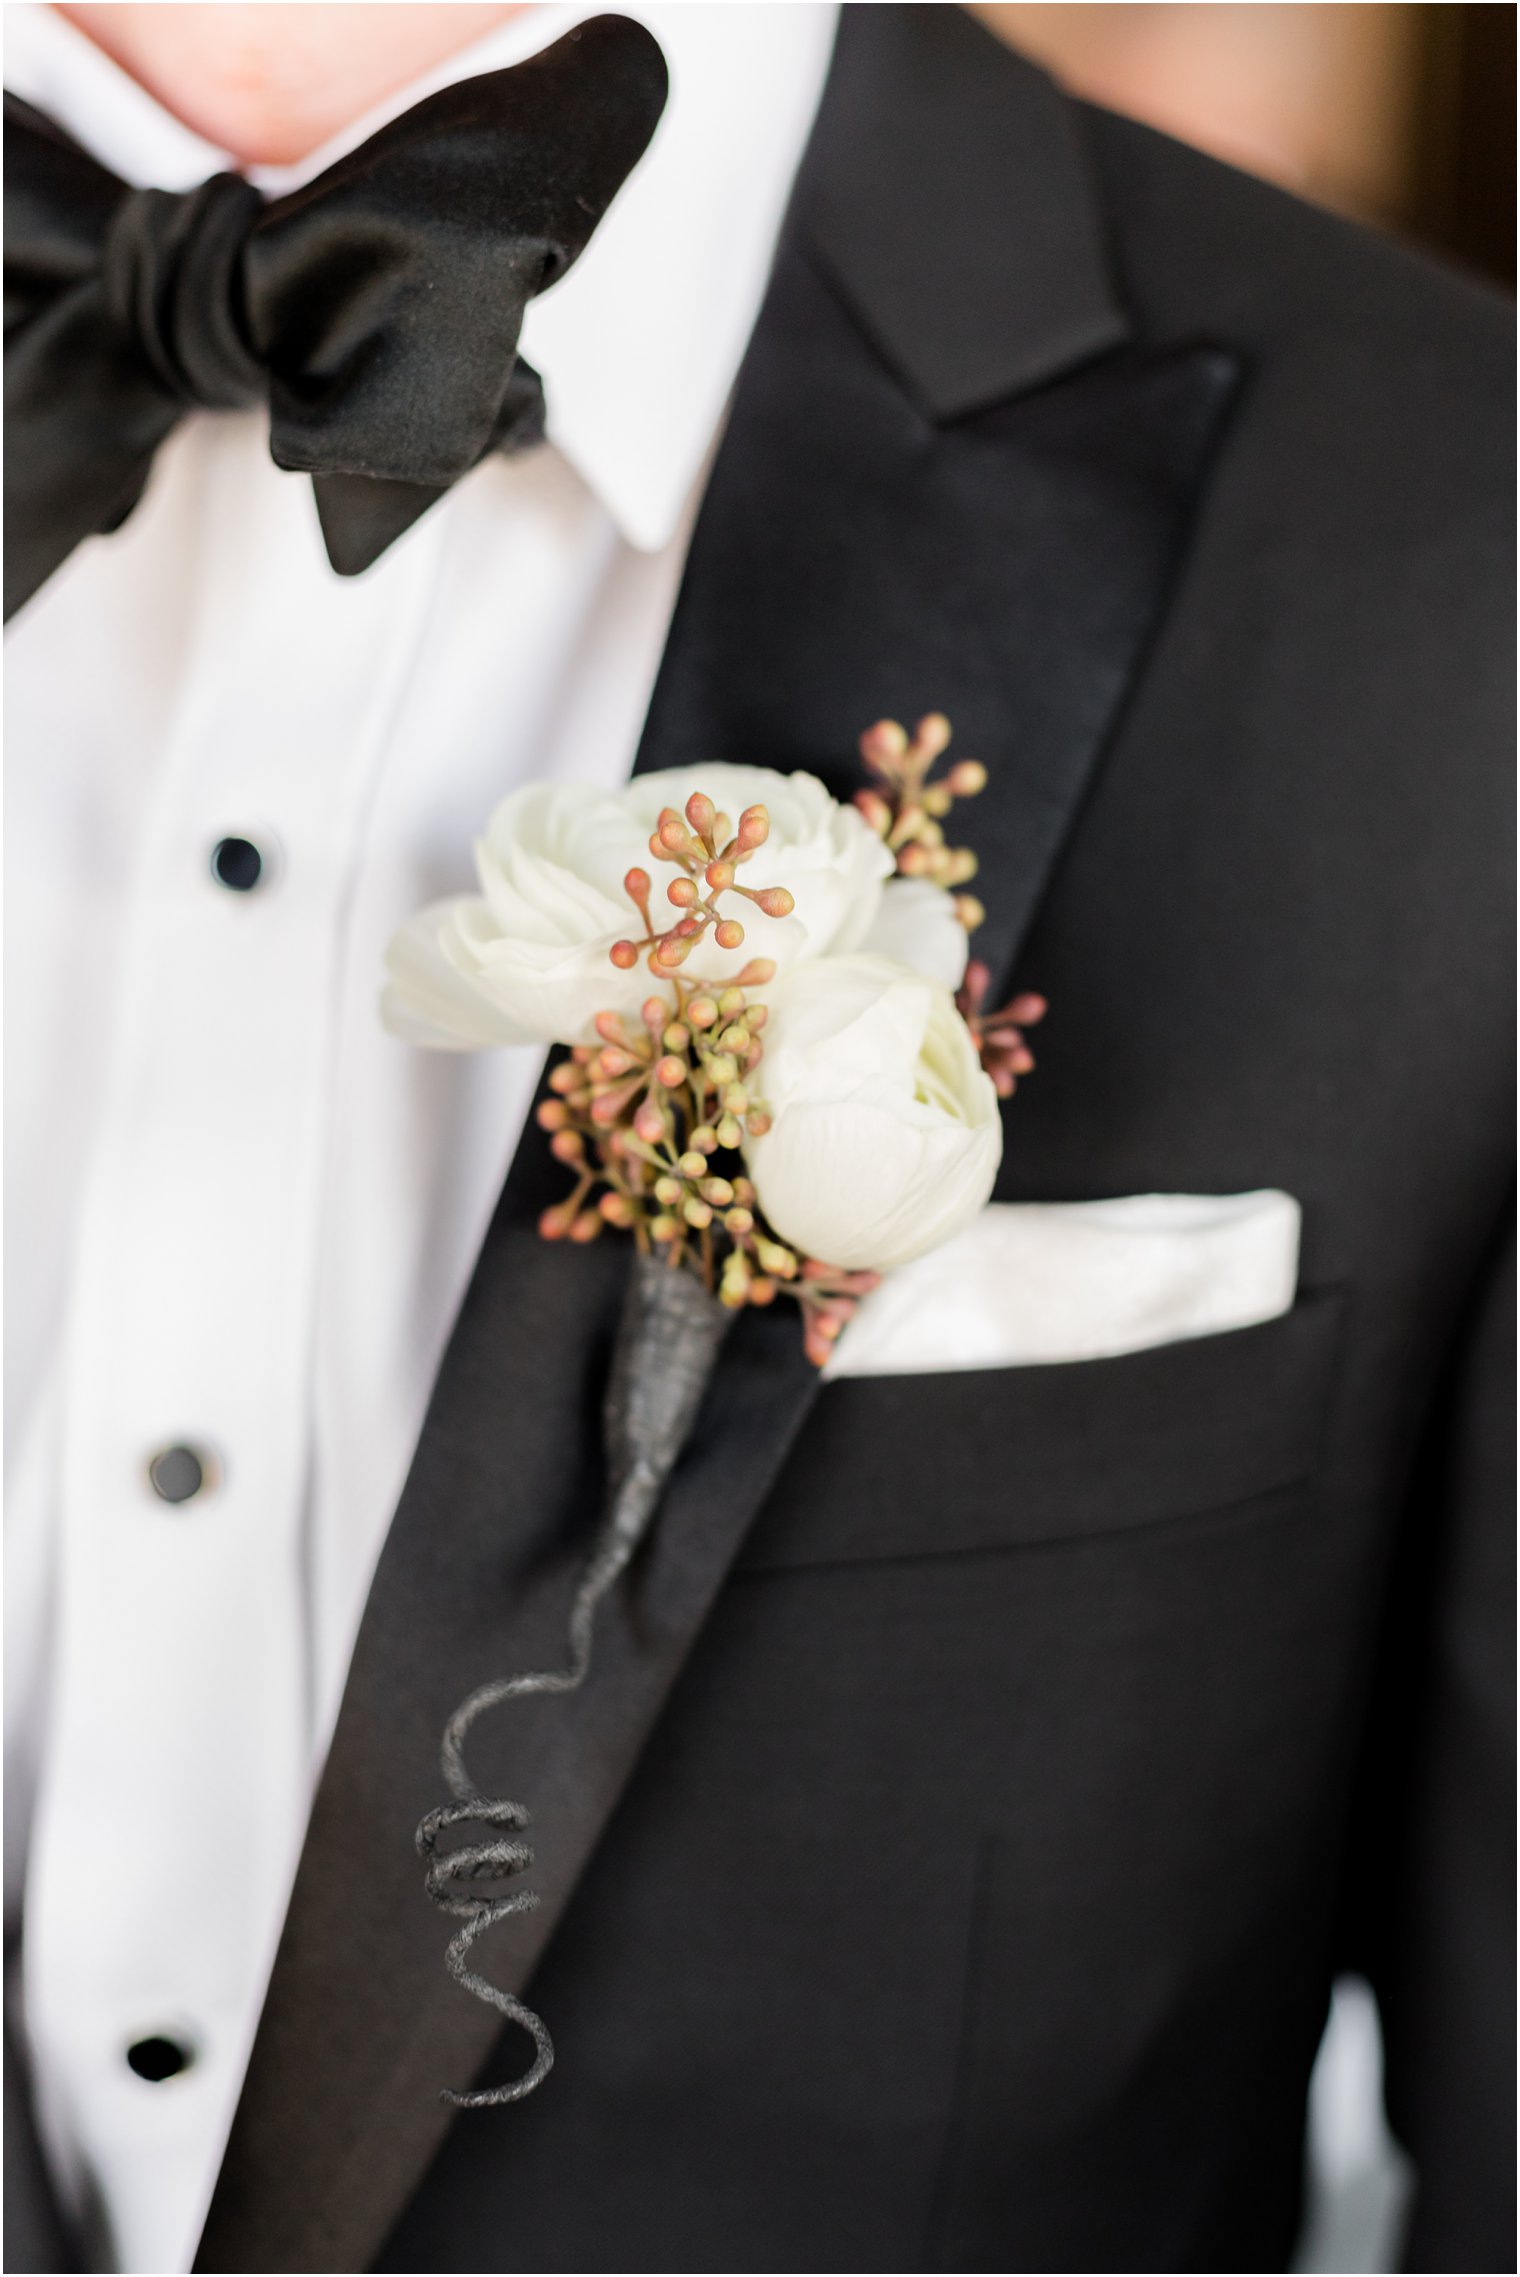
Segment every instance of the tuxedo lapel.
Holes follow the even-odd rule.
[[[834,71],[702,513],[639,757],[641,769],[715,758],[812,769],[847,796],[855,735],[875,716],[944,708],[992,778],[966,824],[982,855],[990,926],[978,945],[1006,973],[1156,624],[1233,375],[1222,355],[1133,345],[1104,273],[1085,180],[1063,102],[954,9],[847,9]],[[437,1740],[450,1709],[479,1681],[561,1658],[566,1606],[602,1497],[598,1410],[629,1259],[620,1244],[544,1245],[535,1223],[563,1176],[531,1128],[511,1173],[448,1350],[368,1605],[245,2087],[197,2266],[209,2270],[362,2270],[370,2265],[452,2118],[438,2090],[468,2086],[492,2051],[500,2020],[444,1976],[445,1923],[424,1898],[411,1830],[441,1794]],[[789,1306],[738,1319],[644,1555],[601,1619],[589,1684],[574,1697],[514,1703],[471,1740],[474,1775],[532,1809],[539,1909],[493,1930],[480,1961],[503,1987],[524,1987],[623,1789],[743,1536],[774,1486],[816,1388]],[[508,2109],[459,2121],[498,2128],[512,2158]],[[1022,299],[1010,314],[1008,261]]]
[[[1000,981],[1009,969],[1161,615],[1214,441],[1239,377],[1234,357],[1211,346],[1138,345],[1115,299],[1070,104],[957,8],[846,7],[836,61],[693,545],[644,744],[663,767],[714,757],[816,773],[843,799],[862,784],[857,736],[876,717],[948,712],[958,753],[989,763],[989,787],[955,818],[979,854],[988,919],[975,944]]]

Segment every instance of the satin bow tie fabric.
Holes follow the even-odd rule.
[[[593,18],[518,67],[461,81],[424,100],[303,187],[270,202],[238,174],[219,174],[188,194],[130,188],[27,102],[5,95],[5,617],[21,607],[87,535],[116,529],[139,502],[157,448],[186,411],[269,405],[271,455],[281,468],[310,474],[330,563],[343,576],[362,572],[443,492],[491,451],[521,448],[543,437],[543,388],[516,351],[526,304],[573,264],[654,133],[667,95],[665,60],[651,34],[628,18]]]

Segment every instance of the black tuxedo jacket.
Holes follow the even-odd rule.
[[[474,1682],[552,1656],[601,1489],[597,1414],[627,1252],[543,1246],[534,1219],[562,1177],[531,1133],[511,1174],[453,1338],[373,1590],[198,2268],[210,2271],[1282,2270],[1295,2235],[1306,2083],[1336,1968],[1367,1970],[1385,2005],[1392,2114],[1420,2174],[1410,2259],[1420,2269],[1510,2269],[1509,1817],[1503,1263],[1508,1220],[1509,320],[1480,290],[1145,130],[1070,102],[954,7],[850,7],[700,522],[639,757],[643,768],[717,757],[813,770],[847,794],[861,725],[942,707],[992,775],[972,822],[998,979],[1051,997],[1039,1071],[1010,1108],[1002,1199],[1286,1187],[1306,1212],[1300,1298],[1272,1324],[1103,1362],[827,1384],[801,1360],[793,1318],[743,1316],[646,1554],[605,1620],[586,1692],[505,1712],[474,1743],[482,1769],[534,1807],[541,1910],[491,1933],[490,1973],[531,1993],[558,2041],[554,2076],[522,2107],[452,2115],[437,2092],[523,2069],[521,2039],[447,1980],[410,1837],[439,1790],[439,1729]]]

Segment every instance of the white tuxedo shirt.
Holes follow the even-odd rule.
[[[367,1585],[408,1465],[441,1349],[532,1094],[538,1054],[424,1055],[383,1033],[376,1010],[385,941],[419,903],[471,883],[471,840],[499,796],[532,776],[617,781],[631,766],[699,495],[828,63],[832,6],[637,6],[671,65],[671,98],[653,143],[574,271],[528,313],[522,349],[546,381],[550,444],[476,470],[358,581],[329,572],[307,480],[274,469],[261,414],[189,417],[160,453],[145,500],[118,534],[86,543],[16,619],[7,642],[9,1712],[14,1902],[26,1888],[24,2008],[44,2134],[64,2192],[102,2213],[116,2267],[155,2272],[187,2267],[220,2160]],[[6,79],[130,182],[185,189],[228,164],[47,9],[8,8]],[[439,83],[520,60],[593,8],[533,8],[295,168],[254,172],[271,194],[292,186]],[[154,1454],[181,1443],[201,1455],[208,1483],[188,1502],[162,1501],[148,1479]],[[211,874],[213,846],[245,837],[264,859],[254,891],[231,892]],[[128,2066],[129,2046],[171,2038],[192,2061],[155,2084]]]

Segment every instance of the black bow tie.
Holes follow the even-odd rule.
[[[517,68],[462,81],[421,102],[301,189],[270,202],[237,174],[219,174],[188,194],[131,189],[28,103],[5,95],[5,614],[8,619],[88,534],[116,529],[140,499],[156,449],[186,410],[269,404],[271,454],[279,467],[311,474],[329,559],[341,575],[361,572],[439,496],[490,451],[519,448],[543,436],[543,389],[515,352],[526,304],[575,261],[652,135],[666,100],[666,68],[654,38],[630,19],[594,18]]]

